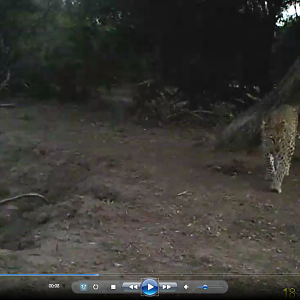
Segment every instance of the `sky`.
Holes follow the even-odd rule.
[[[296,12],[299,17],[300,15],[300,5],[298,4],[296,5],[296,9],[295,11],[295,6],[293,5],[289,7],[289,9],[284,12],[283,13],[283,18],[285,19],[296,14]],[[283,26],[284,24],[283,22],[279,21],[277,22],[277,26]]]
[[[295,14],[295,13],[296,11],[298,15],[300,15],[300,7],[298,3],[296,6],[297,12],[296,10],[295,12],[295,7],[294,5],[290,6],[290,7],[284,14],[283,12],[284,17],[288,17]]]

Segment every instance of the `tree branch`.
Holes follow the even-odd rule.
[[[6,78],[0,85],[0,91],[6,87],[8,82],[10,79],[10,70],[8,70]]]

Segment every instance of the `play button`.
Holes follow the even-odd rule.
[[[158,291],[158,282],[153,279],[145,279],[142,284],[141,289],[144,295],[149,296],[154,296]]]

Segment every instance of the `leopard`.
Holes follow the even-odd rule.
[[[299,107],[285,104],[269,113],[262,119],[261,132],[261,138],[263,155],[265,160],[266,168],[265,180],[271,181],[270,188],[271,190],[280,194],[282,191],[282,184],[285,176],[289,176],[292,159],[295,151],[296,141],[298,133],[298,117]]]

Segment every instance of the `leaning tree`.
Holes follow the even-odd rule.
[[[260,142],[260,137],[261,123],[264,116],[283,104],[288,104],[297,106],[300,105],[300,57],[297,59],[284,77],[276,87],[263,97],[264,98],[258,103],[239,115],[232,123],[227,126],[217,141],[215,146],[220,149],[221,148],[235,151],[248,149],[259,144]]]

